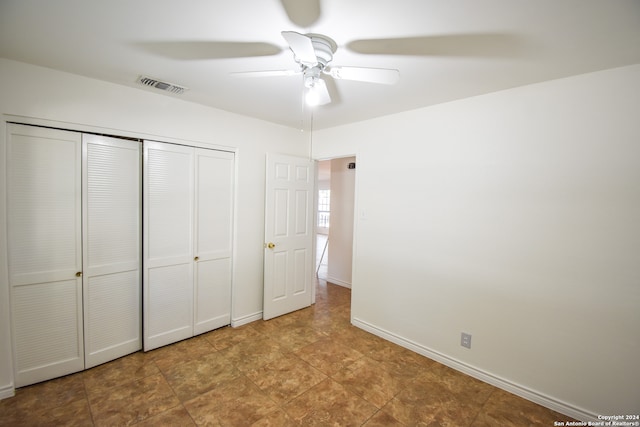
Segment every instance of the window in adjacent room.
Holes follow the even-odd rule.
[[[330,190],[319,190],[318,195],[318,218],[317,227],[329,228],[330,208]]]

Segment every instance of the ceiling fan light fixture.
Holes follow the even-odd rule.
[[[318,106],[327,104],[331,102],[331,99],[324,80],[318,77],[309,76],[305,76],[304,86],[306,87],[305,102],[308,106]]]
[[[305,101],[307,105],[312,107],[319,105],[320,101],[320,94],[318,88],[316,84],[316,79],[306,80],[305,85],[307,89],[305,96]]]
[[[305,97],[305,101],[308,106],[313,107],[317,106],[319,103],[319,96],[316,91],[315,91],[311,89],[309,90],[308,90]]]

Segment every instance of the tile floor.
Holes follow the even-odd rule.
[[[0,401],[0,426],[127,426],[289,426],[311,425],[318,426],[553,426],[554,421],[568,418],[467,376],[350,325],[350,290],[319,280],[316,305],[269,321],[259,321],[237,328],[224,328],[147,353],[138,352],[83,372],[16,390],[16,397]]]

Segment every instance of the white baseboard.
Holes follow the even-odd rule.
[[[0,388],[0,400],[8,398],[15,396],[15,389],[13,385],[9,385]]]
[[[542,393],[537,392],[528,388],[464,363],[456,359],[433,350],[356,318],[352,318],[352,324],[357,327],[445,365],[456,370],[482,381],[545,407],[578,420],[586,422],[591,421],[599,421],[597,415],[553,398]]]
[[[351,289],[351,283],[345,282],[335,278],[328,276],[324,280],[333,284],[341,286],[347,288]]]
[[[231,320],[231,326],[234,327],[238,327],[255,321],[260,320],[263,318],[263,312],[261,311],[255,313]]]

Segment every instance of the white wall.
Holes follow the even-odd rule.
[[[352,282],[352,258],[353,236],[354,213],[355,169],[348,169],[348,163],[355,162],[355,157],[331,159],[331,174],[330,187],[331,191],[330,210],[329,245],[326,280],[332,283],[351,288]]]
[[[640,414],[640,123],[640,64],[523,87],[317,132],[314,136],[314,158],[326,158],[356,153],[358,162],[352,316],[356,324],[493,383],[568,414],[585,418],[601,414]],[[459,345],[461,331],[473,334],[471,350]]]
[[[192,141],[230,147],[237,150],[236,229],[232,319],[236,324],[261,317],[263,276],[264,192],[265,152],[273,152],[304,156],[308,155],[309,146],[304,135],[296,130],[185,102],[173,97],[124,87],[82,77],[6,60],[0,58],[0,113],[4,115],[0,122],[0,205],[0,399],[13,389],[9,328],[7,276],[6,266],[5,147],[7,115],[24,116],[26,120],[32,120],[70,129],[98,131],[111,134],[171,141],[177,140]]]

